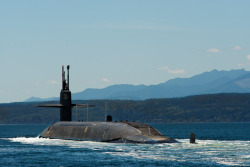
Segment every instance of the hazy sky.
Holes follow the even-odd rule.
[[[147,85],[158,84],[177,77],[189,77],[197,74],[215,69],[221,70],[242,69],[250,70],[250,0],[244,0],[125,0],[15,0],[0,0],[0,103],[22,101],[32,96],[41,97],[49,97],[58,96],[61,88],[61,66],[69,64],[71,68],[70,73],[70,88],[73,93],[82,91],[88,88],[102,88],[115,84],[143,84]]]

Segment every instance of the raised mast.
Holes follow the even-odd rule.
[[[69,70],[70,66],[68,64],[67,69],[67,80],[65,79],[65,75],[64,66],[62,66],[62,90],[69,90]]]
[[[62,90],[65,90],[66,83],[65,79],[65,75],[64,66],[62,66]]]
[[[67,90],[69,90],[69,70],[70,66],[68,64],[67,66]]]

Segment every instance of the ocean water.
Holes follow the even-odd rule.
[[[83,141],[77,141],[37,138],[38,134],[45,129],[48,125],[0,125],[0,166],[62,166],[140,166],[215,166],[250,166],[250,123],[192,123],[188,124],[150,124],[165,135],[177,139],[180,143],[164,144],[124,144]],[[196,144],[189,144],[189,136],[192,131],[196,134]]]

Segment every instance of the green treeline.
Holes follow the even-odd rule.
[[[95,104],[97,107],[88,108],[88,113],[86,108],[72,108],[72,117],[73,121],[77,120],[86,121],[86,120],[93,121],[104,121],[106,115],[112,115],[114,121],[124,120],[155,123],[164,123],[187,122],[250,122],[250,94],[214,94],[212,95],[199,95],[180,98],[152,99],[143,101],[121,100],[100,100],[74,101],[71,103],[82,104]],[[58,102],[28,102],[24,103],[16,103],[0,104],[0,124],[44,124],[53,123],[59,121],[60,109],[54,108],[39,108],[35,105],[42,104],[53,104]]]

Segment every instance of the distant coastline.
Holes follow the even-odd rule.
[[[111,114],[114,121],[125,120],[142,122],[153,123],[198,123],[221,122],[250,122],[250,93],[223,93],[221,94],[215,94],[199,95],[177,98],[150,99],[141,101],[131,100],[87,100],[75,101],[81,103],[96,104],[95,108],[89,108],[88,113],[88,120],[93,121],[105,121],[105,114]],[[49,103],[55,103],[55,101],[49,102],[21,102],[0,104],[0,124],[50,124],[59,120],[59,110],[52,108],[40,108],[34,107],[38,104]],[[74,108],[72,116],[73,120],[86,121],[87,110],[82,108]],[[107,106],[105,110],[105,105]]]

